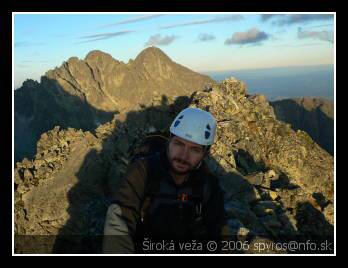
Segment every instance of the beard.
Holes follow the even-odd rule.
[[[187,174],[193,170],[193,168],[190,163],[187,162],[179,158],[174,157],[170,162],[170,168],[173,173],[179,175],[183,175]]]

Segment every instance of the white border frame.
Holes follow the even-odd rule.
[[[12,212],[12,256],[119,256],[193,256],[336,256],[336,221],[337,217],[336,204],[336,133],[336,12],[12,12],[12,156]],[[49,14],[47,15],[54,14],[84,15],[99,14],[109,15],[116,14],[124,15],[145,14],[170,14],[177,15],[184,14],[188,15],[193,14],[212,14],[216,15],[235,14],[252,14],[256,15],[267,14],[329,14],[334,15],[334,254],[18,254],[14,253],[14,182],[13,184],[14,176],[14,109],[14,17],[18,14]]]

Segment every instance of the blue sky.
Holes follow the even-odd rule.
[[[14,54],[14,88],[21,86],[22,82],[29,78],[39,81],[40,77],[47,71],[59,66],[65,61],[74,56],[83,60],[90,50],[101,50],[112,55],[116,59],[127,63],[129,59],[133,59],[146,47],[154,45],[163,50],[172,60],[193,70],[200,72],[294,66],[329,64],[334,64],[334,16],[330,14],[272,14],[218,13],[184,14],[162,13],[76,14],[68,13],[64,14],[40,13],[35,14],[15,13],[14,18],[13,36]]]

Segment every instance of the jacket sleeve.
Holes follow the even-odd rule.
[[[221,238],[222,227],[223,227],[226,221],[225,217],[224,200],[224,193],[220,185],[217,177],[212,176],[210,182],[211,187],[211,191],[210,196],[207,203],[206,214],[207,215],[206,220],[208,235],[211,239],[217,239],[217,240]]]
[[[103,249],[103,253],[113,253],[118,254],[131,253],[135,253],[135,235],[137,222],[140,216],[141,207],[144,196],[144,191],[146,176],[146,167],[144,162],[139,160],[129,165],[127,170],[126,177],[115,194],[112,203],[109,207],[107,212],[104,229]]]

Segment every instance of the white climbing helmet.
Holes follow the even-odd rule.
[[[179,137],[204,146],[213,145],[216,131],[216,121],[213,116],[209,112],[196,108],[186,108],[179,113],[171,125],[170,130],[171,133]]]

